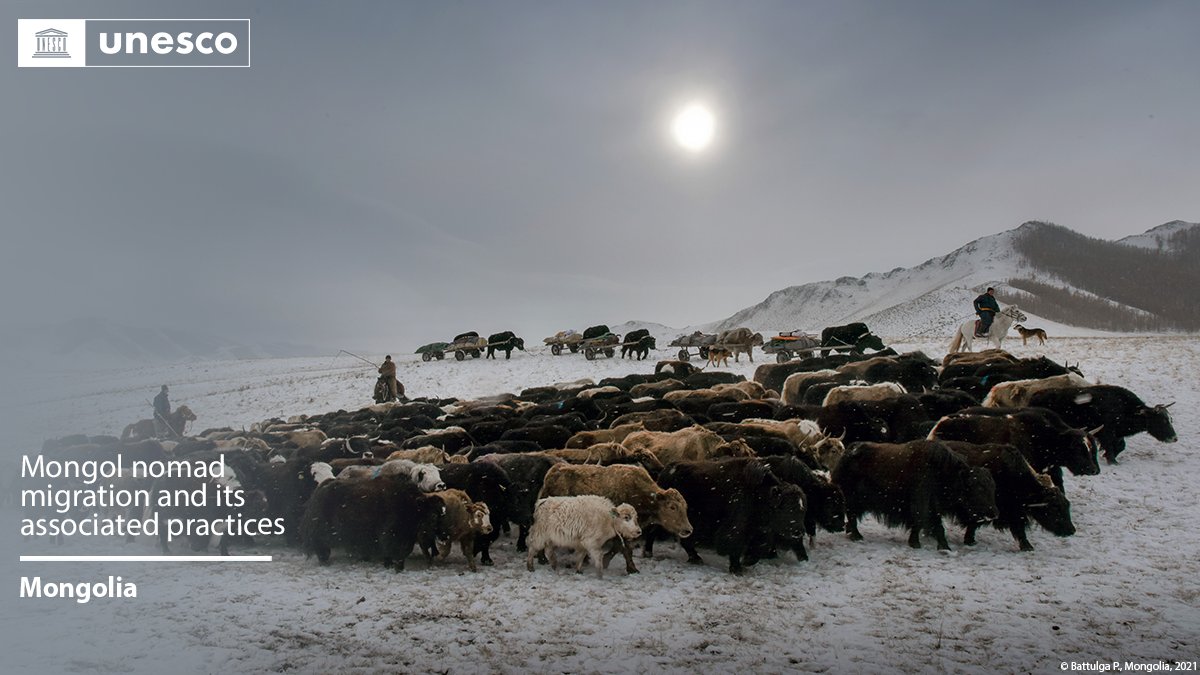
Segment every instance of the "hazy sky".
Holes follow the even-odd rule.
[[[534,341],[558,329],[638,319],[678,326],[720,319],[786,285],[913,265],[969,241],[1040,218],[1095,236],[1115,239],[1175,219],[1200,220],[1200,2],[656,2],[5,3],[0,11],[11,41],[16,18],[251,18],[253,67],[229,69],[0,69],[3,221],[0,316],[13,324],[95,316],[141,325],[192,328],[241,340],[405,350],[467,330],[516,330]],[[691,157],[673,145],[667,131],[672,112],[694,98],[707,102],[718,116],[717,143],[705,154]]]

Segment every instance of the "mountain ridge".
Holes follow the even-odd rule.
[[[1019,303],[1027,314],[1059,325],[1113,331],[1194,329],[1194,316],[1166,316],[1129,301],[1112,299],[1109,293],[1093,292],[1092,283],[1073,283],[1069,278],[1083,278],[1077,271],[1049,260],[1030,245],[1066,246],[1064,256],[1080,251],[1109,256],[1123,256],[1143,267],[1147,255],[1158,256],[1183,270],[1184,279],[1199,278],[1183,260],[1196,243],[1200,224],[1176,220],[1114,242],[1092,239],[1051,223],[1029,221],[1016,228],[973,240],[946,254],[932,257],[916,266],[791,286],[773,292],[764,299],[725,318],[701,326],[711,333],[745,325],[762,332],[797,329],[817,331],[826,326],[864,320],[880,335],[911,338],[950,333],[955,325],[971,317],[971,300],[989,286],[994,286],[1003,304]],[[1118,317],[1088,318],[1089,311]],[[1142,269],[1142,278],[1152,272]],[[1136,276],[1138,271],[1121,270]],[[1101,246],[1100,254],[1090,250]]]

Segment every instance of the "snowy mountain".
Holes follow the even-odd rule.
[[[1030,317],[1029,323],[1076,335],[1091,334],[1100,329],[1125,331],[1176,328],[1192,318],[1175,316],[1154,301],[1130,300],[1125,292],[1116,300],[1110,287],[1078,272],[1078,268],[1092,268],[1092,274],[1112,276],[1112,269],[1139,277],[1122,281],[1122,288],[1136,289],[1153,286],[1157,295],[1179,286],[1159,283],[1151,276],[1175,272],[1180,266],[1183,274],[1196,275],[1173,251],[1182,251],[1186,238],[1200,232],[1200,225],[1176,221],[1116,242],[1093,240],[1056,225],[1028,222],[1015,229],[975,240],[946,255],[927,260],[915,267],[793,286],[772,293],[763,301],[704,327],[711,332],[744,325],[763,332],[798,329],[816,332],[825,326],[865,320],[880,335],[892,337],[925,337],[951,334],[954,325],[971,317],[971,300],[989,286],[995,286],[1002,305],[1017,303]]]
[[[1171,252],[1183,250],[1183,237],[1177,236],[1181,233],[1194,233],[1200,224],[1175,220],[1150,229],[1141,234],[1129,236],[1116,241],[1117,243],[1144,248]]]

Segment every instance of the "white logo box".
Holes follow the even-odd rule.
[[[18,59],[18,67],[27,68],[31,67],[54,68],[86,66],[86,19],[18,19],[18,37],[17,41]],[[39,53],[38,32],[55,31],[67,34],[61,38],[68,56],[34,55]]]

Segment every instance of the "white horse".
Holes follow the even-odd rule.
[[[1002,343],[1010,328],[1014,323],[1028,320],[1026,315],[1019,310],[1016,305],[1011,305],[998,312],[991,325],[987,341],[997,349],[1001,348]],[[949,352],[954,353],[960,351],[972,351],[972,346],[974,335],[975,319],[970,319],[963,323],[957,330],[949,347]]]

